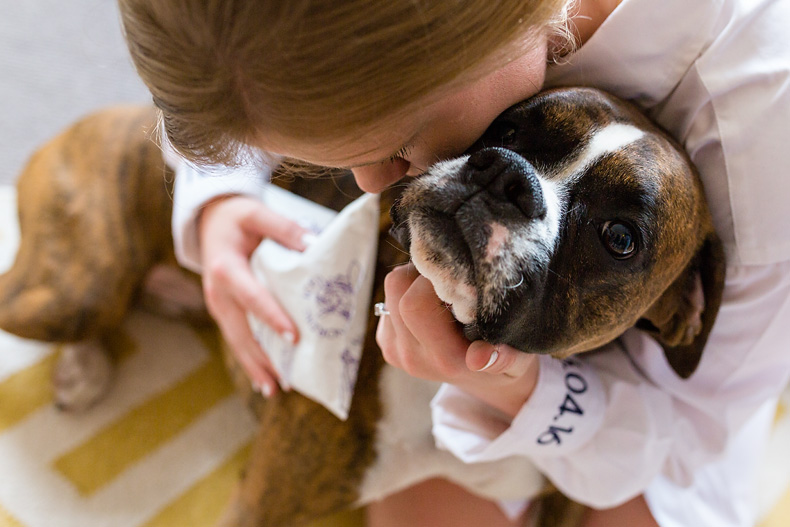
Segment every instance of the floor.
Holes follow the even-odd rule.
[[[80,116],[96,108],[121,102],[144,102],[149,100],[148,92],[136,76],[124,44],[115,0],[23,0],[0,0],[0,121],[0,184],[13,182],[27,158],[38,145]]]

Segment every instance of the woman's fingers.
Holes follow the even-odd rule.
[[[464,353],[468,345],[451,314],[436,295],[431,284],[409,264],[395,268],[385,279],[386,304],[391,314],[381,317],[377,332],[377,340],[386,361],[414,376],[434,380],[444,380],[466,373]]]
[[[539,363],[536,355],[522,352],[504,344],[494,345],[481,341],[476,341],[470,344],[466,354],[466,363],[469,369],[476,372],[476,381],[465,386],[466,391],[511,416],[515,416],[530,397],[537,383],[539,372]]]
[[[210,310],[219,327],[228,346],[247,374],[254,386],[259,387],[264,394],[269,395],[275,392],[277,387],[277,375],[270,361],[253,336],[248,324],[246,311],[236,300],[227,288],[215,284],[211,287],[207,287],[206,300]]]
[[[404,325],[410,333],[422,346],[427,356],[426,361],[434,367],[437,375],[447,378],[463,376],[469,373],[465,363],[465,353],[469,343],[449,308],[437,297],[431,282],[422,275],[418,275],[402,297],[399,306]]]
[[[467,351],[466,358],[467,367],[472,371],[483,372],[494,375],[502,374],[511,377],[519,377],[525,374],[534,360],[534,356],[515,349],[505,344],[493,345],[483,341],[476,341],[471,343]]]
[[[492,345],[482,341],[469,343],[450,311],[435,294],[432,284],[409,264],[392,270],[385,279],[386,306],[390,314],[381,316],[377,331],[377,341],[387,362],[413,376],[453,384],[493,406],[514,416],[531,394],[538,379],[538,361],[535,355],[521,352],[506,345]]]
[[[234,308],[250,312],[254,316],[268,325],[287,340],[294,342],[298,339],[298,333],[294,323],[271,294],[254,276],[247,258],[239,255],[235,255],[228,253],[227,257],[213,261],[211,267],[204,272],[204,288],[206,299],[212,314],[216,318],[222,318],[225,310],[235,304]]]
[[[272,212],[259,201],[236,195],[213,202],[204,209],[200,228],[204,293],[209,311],[217,322],[227,343],[253,383],[265,394],[272,394],[277,388],[277,374],[267,356],[253,336],[247,321],[248,312],[289,341],[294,343],[299,339],[296,326],[267,288],[260,284],[253,274],[250,264],[250,256],[263,238],[270,237],[293,249],[300,250],[305,249],[305,228]]]
[[[274,212],[267,207],[262,206],[250,207],[247,214],[242,217],[240,224],[243,229],[250,233],[254,233],[260,239],[269,238],[292,250],[302,251],[306,249],[315,237],[313,233],[297,223]]]
[[[398,308],[401,298],[417,275],[416,271],[409,265],[404,265],[396,268],[385,277],[385,305],[389,313],[381,317],[377,326],[376,339],[385,360],[390,364],[402,369],[407,369],[403,362],[407,357],[403,350],[416,348],[419,344],[405,328]]]
[[[218,323],[233,354],[245,371],[253,386],[268,398],[278,390],[278,376],[267,356],[262,350],[250,331],[244,312],[232,311],[227,311],[222,321]]]

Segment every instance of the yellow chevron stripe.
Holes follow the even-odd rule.
[[[240,472],[249,456],[251,448],[249,444],[240,449],[223,464],[194,485],[171,503],[142,527],[170,527],[174,526],[209,527],[215,525],[220,516],[230,500],[233,489],[238,481]]]
[[[787,409],[783,402],[784,401],[780,401],[777,407],[776,413],[774,421],[775,424],[783,420],[785,417],[787,413]]]
[[[22,523],[21,523],[13,517],[4,509],[0,505],[0,527],[24,527]]]
[[[789,489],[768,516],[760,525],[760,527],[787,527],[790,523],[790,489]]]
[[[0,383],[0,399],[2,406],[0,412],[0,433],[13,426],[35,411],[51,402],[53,398],[51,383],[51,374],[56,358],[57,353],[52,353],[37,363],[13,374]]]
[[[216,524],[231,498],[232,492],[238,481],[242,470],[250,454],[251,444],[247,444],[236,452],[227,461],[189,489],[141,527],[170,527],[175,526],[210,527]],[[308,527],[364,527],[363,509],[336,514],[313,523]]]
[[[219,401],[233,393],[233,387],[218,357],[213,354],[211,359],[182,381],[163,393],[133,410],[100,433],[78,447],[55,460],[54,467],[73,483],[82,496],[88,496],[116,477],[124,470],[181,432],[203,413]]]
[[[51,403],[53,399],[53,391],[51,381],[52,371],[63,346],[57,346],[53,352],[37,363],[12,375],[0,383],[0,399],[3,403],[0,413],[0,433],[18,423],[32,413]],[[117,361],[121,362],[131,356],[137,349],[136,343],[126,331],[119,329],[102,342]]]
[[[365,527],[365,520],[364,509],[358,509],[356,510],[348,511],[339,513],[310,524],[309,527]]]

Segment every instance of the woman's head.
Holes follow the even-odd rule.
[[[338,137],[350,138],[390,119],[397,122],[417,110],[414,105],[436,100],[438,93],[453,94],[545,41],[545,32],[537,29],[559,24],[569,0],[458,0],[448,1],[390,0],[375,3],[369,0],[278,0],[120,0],[122,19],[133,61],[162,112],[169,140],[179,152],[196,161],[233,162],[241,145],[267,146],[261,137],[319,145]]]

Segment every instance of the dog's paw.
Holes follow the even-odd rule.
[[[54,395],[55,406],[63,411],[76,412],[84,411],[102,399],[109,388],[112,375],[112,364],[107,352],[101,345],[98,340],[93,339],[77,343],[68,344],[63,347],[59,358],[55,366],[53,375]]]

